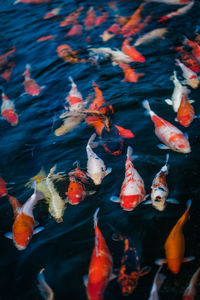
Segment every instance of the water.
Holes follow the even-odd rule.
[[[113,171],[104,180],[94,196],[90,196],[77,206],[67,205],[63,223],[58,224],[49,216],[46,202],[40,201],[34,210],[35,219],[46,229],[33,237],[26,250],[21,252],[16,249],[11,241],[4,238],[4,234],[12,229],[13,213],[6,197],[1,198],[0,207],[1,232],[0,287],[0,299],[7,300],[42,299],[37,286],[37,275],[40,269],[44,267],[46,280],[55,292],[55,299],[87,299],[82,277],[87,273],[94,242],[93,213],[100,206],[99,225],[114,259],[114,268],[119,268],[124,243],[111,241],[112,231],[108,224],[113,225],[124,234],[132,238],[138,250],[142,266],[152,266],[151,272],[140,279],[138,287],[129,299],[147,299],[157,267],[154,264],[154,260],[164,256],[163,244],[171,229],[186,208],[186,201],[192,198],[191,217],[184,229],[186,244],[186,256],[195,255],[197,260],[182,265],[180,274],[174,275],[166,270],[167,278],[160,292],[160,300],[181,298],[191,276],[200,263],[199,225],[199,160],[199,119],[195,119],[187,130],[176,124],[183,132],[188,132],[192,150],[190,154],[184,155],[170,151],[170,172],[167,178],[170,195],[180,201],[180,205],[176,206],[169,204],[164,212],[158,212],[150,206],[140,206],[132,212],[124,212],[119,205],[109,201],[110,196],[119,194],[124,175],[124,167],[127,146],[131,145],[138,158],[134,163],[145,183],[146,191],[149,192],[153,178],[165,161],[165,152],[155,146],[160,142],[154,133],[154,127],[149,116],[145,116],[141,101],[149,98],[152,109],[161,116],[174,124],[175,115],[170,107],[165,104],[164,99],[171,96],[174,84],[169,79],[175,68],[181,73],[175,65],[174,59],[178,55],[172,50],[173,46],[180,45],[185,35],[194,40],[194,32],[200,16],[198,0],[187,14],[172,19],[166,23],[168,30],[165,39],[159,39],[149,44],[138,46],[139,51],[147,58],[144,64],[135,64],[137,73],[146,73],[137,84],[122,82],[123,74],[120,68],[112,66],[109,60],[103,60],[98,68],[89,63],[69,64],[59,59],[56,53],[57,46],[66,43],[76,50],[80,50],[80,58],[88,58],[87,48],[104,46],[120,48],[123,40],[120,35],[103,44],[99,35],[114,22],[114,12],[108,8],[105,1],[98,3],[87,1],[65,1],[59,0],[37,5],[27,4],[18,4],[14,6],[12,0],[2,1],[0,11],[1,22],[0,45],[1,53],[5,53],[15,45],[17,49],[12,58],[16,65],[9,83],[0,78],[0,84],[4,87],[6,95],[14,101],[20,124],[13,128],[4,120],[0,120],[0,174],[8,182],[9,192],[23,203],[33,192],[25,187],[26,182],[39,171],[42,166],[47,172],[56,163],[58,171],[70,172],[74,161],[79,160],[82,167],[86,167],[87,158],[85,149],[88,139],[94,131],[83,123],[66,135],[55,137],[54,130],[61,124],[58,117],[63,111],[64,99],[71,87],[68,77],[72,76],[84,98],[93,93],[92,80],[96,81],[103,92],[104,98],[112,104],[115,112],[112,122],[131,130],[135,135],[135,139],[125,140],[123,154],[115,157],[107,154],[101,146],[95,150],[98,154]],[[70,27],[58,27],[66,15],[81,5],[85,7],[78,20],[83,21],[89,6],[94,5],[95,9],[100,5],[111,14],[107,22],[89,32],[84,31],[81,37],[64,37]],[[141,17],[152,15],[152,20],[142,33],[158,28],[157,21],[159,17],[179,7],[158,3],[146,4]],[[41,85],[47,86],[37,98],[24,94],[22,74],[27,63],[31,64],[31,76]],[[140,2],[120,1],[117,5],[119,15],[129,15],[139,6]],[[108,286],[105,293],[105,299],[123,299],[115,279]],[[43,20],[45,13],[62,4],[61,14],[53,19]],[[200,110],[199,99],[199,89],[191,90],[191,98],[196,100],[194,107],[197,115]],[[35,42],[38,38],[48,35],[55,35],[55,41]],[[85,40],[88,35],[92,36],[90,43]],[[200,294],[195,299],[200,299]]]

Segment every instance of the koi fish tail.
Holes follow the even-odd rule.
[[[97,83],[94,81],[92,82],[93,88],[98,88],[99,87]]]
[[[95,132],[94,135],[93,133],[89,140],[87,146],[88,147],[92,148],[92,144],[94,141],[96,137],[96,136]]]
[[[72,83],[72,87],[76,87],[75,83],[72,77],[70,75],[68,78],[71,82]]]
[[[175,59],[177,67],[178,66],[182,65],[181,64],[181,61],[179,59]]]
[[[54,298],[54,294],[52,290],[47,283],[43,274],[44,270],[44,269],[45,268],[41,269],[38,275],[38,283],[39,281],[38,287],[42,296],[46,299],[51,299],[53,300]]]
[[[161,170],[163,173],[167,173],[169,167],[168,163],[169,159],[169,153],[166,154],[166,159],[165,164],[162,168]]]
[[[22,206],[16,198],[10,195],[8,195],[10,204],[11,204],[13,211],[14,215],[18,214],[19,211]]]
[[[142,103],[143,106],[149,113],[152,112],[151,107],[150,109],[149,101],[148,100],[144,100]]]
[[[133,153],[133,150],[131,146],[128,146],[127,151],[127,159],[128,157],[131,161],[131,157]]]
[[[96,227],[98,223],[98,218],[97,217],[99,210],[99,208],[97,208],[95,212],[93,217],[94,221],[94,227]]]

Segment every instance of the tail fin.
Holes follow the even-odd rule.
[[[97,83],[94,81],[92,82],[93,88],[98,88],[99,87]]]
[[[72,87],[75,86],[76,86],[74,81],[72,77],[70,75],[68,78],[71,82],[72,83]]]
[[[97,216],[100,208],[97,208],[95,212],[93,217],[94,221],[94,227],[96,227],[98,223],[98,219]]]
[[[175,59],[177,67],[178,66],[180,66],[181,62],[179,59]]]
[[[97,134],[93,133],[88,142],[87,146],[91,147],[92,149],[91,144],[95,139],[96,137],[96,135]]]
[[[148,100],[144,100],[142,103],[143,107],[149,112],[151,111],[150,104],[149,106],[149,101]]]
[[[166,172],[167,171],[169,167],[168,163],[169,159],[169,153],[166,154],[166,159],[165,164],[162,168],[161,170],[162,172]]]
[[[191,199],[186,202],[187,208],[187,210],[189,210],[191,206],[192,201],[191,200]]]
[[[133,153],[133,150],[131,146],[128,146],[127,151],[127,156],[130,160]]]
[[[27,68],[29,72],[31,68],[31,65],[30,64],[26,64],[26,70]]]

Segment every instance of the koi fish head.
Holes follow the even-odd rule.
[[[129,296],[134,290],[136,288],[138,284],[138,280],[139,276],[137,272],[133,272],[129,274],[125,274],[124,271],[126,270],[122,267],[120,271],[120,273],[118,277],[118,281],[120,286],[121,291],[124,297],[125,296]]]
[[[191,152],[191,148],[189,143],[187,139],[183,135],[181,139],[179,135],[176,135],[171,143],[172,147],[174,151],[183,153],[187,154],[185,153],[189,153]]]
[[[68,188],[68,192],[66,193],[67,197],[67,201],[71,204],[73,205],[78,204],[82,201],[84,200],[84,187],[81,183],[77,182],[73,177],[71,180],[70,178],[70,183]]]
[[[177,118],[178,120],[181,125],[185,127],[188,127],[191,123],[194,117],[193,115],[189,114],[185,116],[181,116],[179,119],[177,115]]]
[[[99,173],[95,173],[90,176],[92,179],[95,185],[100,185],[102,181],[105,176],[104,177],[104,172],[97,172]]]
[[[121,198],[121,206],[124,210],[128,211],[132,211],[139,203],[140,205],[141,199],[141,195],[122,195]]]
[[[152,190],[151,194],[152,204],[156,209],[160,211],[164,211],[164,210],[166,207],[166,201],[165,203],[167,195],[167,194],[165,190],[163,188],[159,187],[157,188]]]
[[[26,230],[28,231],[24,231],[19,233],[13,233],[13,240],[15,245],[18,250],[22,250],[26,249],[27,246],[32,236],[32,230]]]

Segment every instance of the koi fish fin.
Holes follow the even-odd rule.
[[[146,275],[147,274],[151,271],[151,267],[147,266],[145,267],[140,271],[139,275],[142,276]]]
[[[115,196],[111,196],[110,199],[110,201],[117,203],[120,203],[120,198]]]
[[[174,119],[175,122],[179,122],[176,116]]]
[[[94,227],[96,227],[98,222],[98,220],[97,216],[100,208],[97,208],[95,212],[93,217],[94,221]]]
[[[132,138],[136,136],[129,130],[117,125],[113,125],[118,129],[119,133],[119,135],[122,137],[127,138],[129,138],[127,139]]]
[[[40,232],[45,229],[45,227],[41,227],[43,226],[39,227],[33,230],[33,235],[34,235]]]
[[[184,133],[184,136],[187,138],[185,139],[189,139],[188,133]]]
[[[116,278],[117,278],[117,275],[113,273],[111,273],[109,279],[107,280],[111,281]]]
[[[108,167],[110,168],[107,168],[105,172],[104,173],[106,177],[110,172],[111,174],[112,168]]]
[[[156,264],[160,266],[164,264],[167,264],[167,260],[165,259],[157,259],[153,262]]]
[[[152,200],[148,200],[146,201],[141,203],[145,205],[152,204]]]
[[[43,299],[52,299],[54,298],[54,294],[53,291],[47,283],[43,274],[44,270],[44,267],[43,270],[42,268],[38,274],[38,283],[39,281],[38,287],[42,296],[45,298]]]
[[[148,112],[150,113],[151,111],[150,104],[149,106],[149,101],[148,100],[144,100],[142,103],[143,106],[147,111]]]
[[[172,204],[179,204],[179,201],[175,199],[171,198],[170,198],[165,201]]]
[[[45,89],[46,87],[46,85],[42,85],[44,86],[41,86],[41,90]]]
[[[88,192],[89,197],[90,196],[95,194],[97,192],[93,190],[92,190]]]
[[[195,256],[189,256],[191,257],[184,258],[182,262],[185,263],[185,262],[189,262],[195,259]]]
[[[170,99],[165,99],[165,101],[168,105],[172,105],[173,103],[174,102]]]
[[[9,233],[4,234],[5,237],[9,239],[13,239],[13,235],[12,232],[7,232]]]
[[[188,100],[188,101],[190,104],[195,102],[195,100]]]
[[[84,275],[83,278],[83,282],[85,287],[87,287],[88,283],[88,275]]]
[[[157,146],[158,148],[163,150],[170,149],[169,147],[163,144],[158,144]]]

